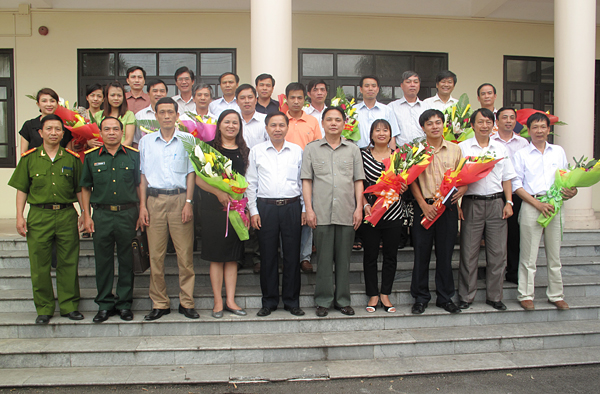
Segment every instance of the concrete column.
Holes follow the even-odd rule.
[[[251,0],[251,62],[252,82],[259,74],[266,73],[273,75],[276,82],[273,99],[279,94],[285,92],[285,88],[292,80],[292,0]]]
[[[569,125],[556,127],[556,142],[564,148],[571,164],[573,156],[579,158],[583,155],[589,158],[593,158],[594,126],[594,113],[596,14],[596,0],[554,0],[554,23],[555,54],[554,58],[555,74],[554,88],[555,96],[555,114]],[[573,229],[585,229],[600,228],[600,222],[596,219],[592,206],[592,188],[581,188],[575,198],[563,205],[565,217],[564,228]]]

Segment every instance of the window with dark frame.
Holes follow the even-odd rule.
[[[5,168],[16,168],[15,116],[14,83],[14,74],[13,49],[0,49],[0,167]]]
[[[205,83],[211,86],[215,97],[220,97],[222,93],[218,84],[218,77],[225,72],[236,72],[236,49],[187,49],[78,49],[78,101],[82,106],[86,106],[85,94],[87,86],[97,83],[104,85],[115,80],[121,81],[128,91],[126,80],[126,70],[133,66],[141,66],[147,72],[146,81],[156,78],[163,80],[167,85],[169,97],[178,94],[175,84],[174,73],[179,67],[186,66],[196,73],[196,83]]]
[[[358,101],[362,100],[359,88],[359,83],[362,76],[369,75],[376,75],[380,80],[380,92],[377,99],[381,102],[386,104],[402,97],[403,93],[400,87],[401,82],[401,76],[404,71],[412,70],[418,73],[421,79],[419,98],[423,99],[436,95],[435,78],[439,72],[448,68],[448,53],[440,53],[389,51],[347,50],[311,49],[299,49],[299,55],[298,80],[306,86],[311,79],[322,79],[328,84],[328,99],[335,96],[337,87],[341,86],[349,99],[354,98]]]

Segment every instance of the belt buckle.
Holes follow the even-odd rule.
[[[110,210],[115,212],[119,210],[118,207],[119,209],[119,207],[115,205],[111,205],[110,208]]]
[[[52,207],[53,210],[60,210],[61,208],[60,204],[53,204]]]
[[[285,205],[285,201],[287,200],[284,199],[279,199],[275,201],[275,205],[278,206],[283,206]]]

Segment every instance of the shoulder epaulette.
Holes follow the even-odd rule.
[[[74,156],[78,158],[80,158],[80,155],[77,153],[69,149],[65,148],[65,152],[66,151]]]
[[[123,145],[124,147],[133,151],[138,152],[139,152],[139,150],[130,146],[124,145]]]
[[[89,149],[82,153],[85,153],[86,155],[91,152],[95,151],[96,149],[100,149],[100,147],[98,146],[96,146],[91,149]]]
[[[35,151],[36,151],[37,148],[33,148],[21,154],[21,158],[22,157],[26,156]]]
[[[101,147],[97,146],[95,147],[90,149],[84,152],[86,155],[100,148]]]

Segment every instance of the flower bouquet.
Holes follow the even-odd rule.
[[[376,201],[371,210],[371,215],[365,217],[365,222],[375,226],[383,216],[389,207],[399,199],[400,190],[403,184],[409,185],[423,172],[430,163],[430,160],[433,154],[433,148],[425,142],[414,142],[405,144],[393,152],[390,157],[383,160],[385,168],[375,185],[369,186],[364,192],[378,196]]]
[[[550,126],[557,125],[566,125],[567,123],[560,121],[558,117],[549,113],[550,112],[544,112],[540,110],[531,109],[526,107],[525,109],[521,109],[516,111],[516,121],[522,125],[523,127],[519,134],[524,138],[529,138],[530,136],[528,132],[527,126],[527,121],[529,117],[535,113],[543,113],[548,116],[550,122]]]
[[[544,203],[548,203],[554,205],[554,212],[546,218],[542,213],[538,218],[537,221],[542,227],[546,228],[554,217],[557,215],[563,203],[563,199],[561,191],[563,188],[582,187],[588,187],[592,186],[600,181],[600,162],[595,159],[588,161],[588,159],[582,156],[579,161],[573,158],[575,162],[574,166],[569,165],[568,170],[557,170],[555,176],[555,182],[545,195],[537,198]]]
[[[149,119],[136,119],[136,126],[142,131],[143,135],[149,134],[152,133],[159,131],[160,127],[160,126],[157,120]]]
[[[471,125],[470,120],[472,113],[471,106],[467,95],[464,92],[460,97],[457,104],[447,108],[444,112],[444,139],[456,143],[458,143],[468,139],[474,136],[474,132]]]
[[[454,188],[470,184],[485,178],[492,170],[497,162],[503,159],[498,159],[490,155],[484,155],[482,156],[469,156],[462,158],[455,170],[450,170],[446,171],[439,188],[434,197],[434,201],[432,205],[436,208],[437,212],[436,216],[432,221],[425,217],[420,221],[424,228],[429,229],[434,222],[442,215],[446,208],[445,203],[454,192]]]
[[[331,107],[340,107],[346,113],[346,122],[341,135],[348,140],[359,141],[361,137],[356,110],[357,109],[353,107],[355,103],[354,97],[351,101],[347,99],[342,87],[337,87],[336,96],[331,99]]]
[[[248,185],[244,176],[232,170],[232,164],[231,160],[224,156],[218,151],[203,141],[190,135],[188,136],[183,136],[182,141],[185,149],[188,154],[197,175],[210,185],[229,194],[234,200],[223,209],[227,211],[227,219],[235,230],[238,236],[241,241],[248,240],[249,236],[247,225],[249,225],[250,221],[245,211],[246,205],[248,200],[243,195]],[[225,235],[228,236],[228,227],[227,225]]]
[[[74,145],[79,146],[85,146],[89,140],[96,139],[100,142],[103,142],[100,133],[99,126],[94,121],[87,118],[81,113],[68,109],[68,102],[65,102],[65,106],[59,105],[55,111],[55,114],[59,116],[63,121],[66,128],[70,130],[73,137]],[[81,160],[84,160],[84,153],[83,150],[80,155]]]
[[[213,118],[209,116],[197,115],[191,112],[184,113],[191,119],[189,120],[180,120],[178,125],[181,131],[187,132],[199,139],[203,141],[211,141],[214,139],[216,132],[216,123]]]

